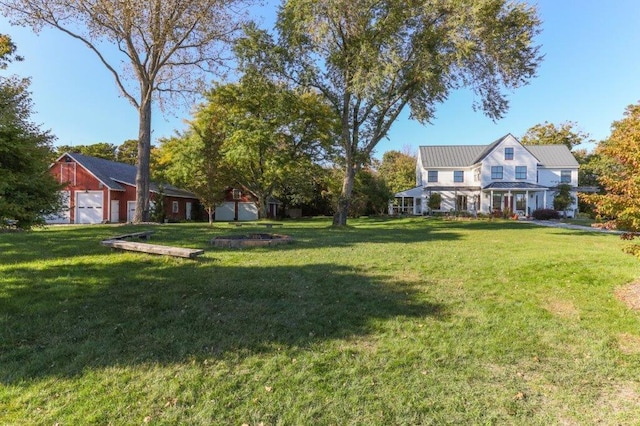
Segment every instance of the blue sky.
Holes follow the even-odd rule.
[[[473,94],[463,90],[452,93],[448,100],[437,107],[436,118],[432,123],[424,126],[409,119],[407,111],[393,126],[388,136],[376,149],[378,157],[387,150],[409,148],[416,150],[419,145],[487,144],[509,132],[520,138],[532,125],[547,121],[558,124],[567,121],[577,122],[579,128],[598,142],[608,136],[612,122],[621,119],[627,106],[640,101],[640,0],[538,0],[537,5],[543,24],[539,39],[545,59],[538,71],[538,75],[529,85],[509,94],[510,109],[504,118],[495,123],[481,113],[472,111]],[[32,79],[31,91],[35,111],[34,120],[57,137],[56,144],[76,145],[106,142],[120,145],[124,140],[137,138],[138,123],[136,110],[119,94],[112,77],[93,54],[81,43],[58,31],[46,29],[37,35],[24,28],[9,26],[7,20],[0,17],[0,32],[11,35],[25,61],[12,64],[3,74],[11,73]],[[189,117],[190,105],[167,112],[154,111],[152,142],[183,127],[183,120]],[[273,6],[253,9],[255,16],[265,22],[272,22],[274,13]],[[592,149],[594,145],[590,143],[583,148]]]

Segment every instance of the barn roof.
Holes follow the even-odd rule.
[[[124,185],[136,187],[136,166],[132,165],[84,155],[77,153],[64,153],[57,161],[67,157],[79,164],[92,174],[108,188],[113,190],[124,191]],[[164,195],[177,197],[198,198],[192,193],[168,184],[162,184],[162,191]],[[160,186],[151,181],[150,188],[151,192],[160,193]]]

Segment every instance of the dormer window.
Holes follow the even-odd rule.
[[[459,183],[465,182],[464,181],[464,171],[455,171],[453,172],[454,182]]]
[[[428,173],[428,182],[438,182],[438,171],[436,170],[429,170]]]
[[[512,147],[506,147],[504,151],[505,156],[505,160],[513,160],[514,156],[514,148]]]

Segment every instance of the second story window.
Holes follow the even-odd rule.
[[[515,171],[515,178],[518,179],[526,179],[527,177],[527,167],[525,166],[516,166]]]
[[[503,179],[503,166],[492,166],[491,169],[491,179]]]
[[[437,169],[436,171],[431,170],[429,171],[428,172],[428,182],[438,182],[438,173]]]
[[[570,184],[571,182],[571,170],[562,170],[561,172],[561,176],[560,183],[565,183]]]
[[[505,160],[513,160],[514,156],[514,148],[512,147],[506,147],[504,152],[505,154]]]
[[[453,178],[454,176],[454,182],[455,182],[459,183],[464,182],[464,171],[454,171],[453,174],[454,172]]]

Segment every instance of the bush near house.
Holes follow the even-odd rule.
[[[532,216],[534,219],[539,220],[549,220],[560,219],[560,214],[558,211],[551,209],[538,209],[534,211],[533,210]]]

